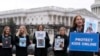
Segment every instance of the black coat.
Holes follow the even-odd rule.
[[[79,51],[70,51],[70,56],[93,56],[93,52],[89,52]],[[79,32],[83,33],[84,32],[84,28],[81,29],[81,31],[79,31],[75,28],[77,27],[72,27],[71,29],[70,27],[70,32]]]
[[[28,56],[27,47],[28,47],[30,43],[29,36],[27,34],[26,39],[26,47],[20,47],[19,44],[19,38],[23,38],[23,36],[15,36],[15,40],[16,50],[16,56]]]
[[[99,49],[100,47],[100,32],[99,34]]]
[[[33,38],[33,42],[35,45],[35,56],[47,56],[47,48],[50,47],[50,40],[47,32],[46,31],[45,43],[45,48],[37,48],[37,40],[35,36],[35,34],[34,32]]]
[[[12,47],[10,48],[2,48],[2,46],[0,46],[0,56],[12,56],[12,48],[14,43],[13,38],[13,36],[12,35],[8,35],[11,37],[11,43]],[[0,37],[0,43],[2,43],[2,40],[3,36],[6,38],[9,36],[6,36],[2,35]]]
[[[67,35],[58,35],[60,34],[57,35],[54,37],[53,48],[55,56],[67,56],[67,49],[69,44],[69,40]],[[54,50],[55,43],[55,39],[59,37],[57,36],[59,36],[64,39],[64,45],[63,50]]]
[[[98,31],[99,37],[99,50],[100,48],[100,33]],[[100,51],[95,53],[96,55],[100,55]]]

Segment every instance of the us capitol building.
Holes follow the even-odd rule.
[[[100,20],[100,0],[95,0],[95,3],[91,6],[92,12],[91,12],[84,8],[80,9],[67,8],[69,9],[58,7],[53,6],[41,7],[37,8],[25,9],[20,9],[5,11],[0,12],[0,22],[1,24],[4,23],[8,22],[10,18],[11,19],[12,18],[16,25],[32,25],[32,28],[31,26],[30,30],[32,34],[36,29],[33,27],[40,24],[44,24],[46,27],[46,29],[44,29],[50,33],[50,34],[54,34],[54,29],[55,29],[59,28],[56,26],[62,25],[67,27],[65,28],[70,28],[68,27],[72,26],[73,18],[77,15],[81,15],[84,19],[99,20]],[[100,33],[100,30],[98,30],[99,31]]]
[[[100,18],[100,0],[95,0],[95,2],[91,7],[92,12]]]

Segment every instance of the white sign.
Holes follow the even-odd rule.
[[[63,50],[64,44],[64,39],[62,38],[55,38],[55,41],[54,50]]]
[[[85,20],[84,33],[96,33],[98,29],[98,21],[96,20],[91,20],[87,19]]]
[[[35,33],[35,37],[38,38],[45,38],[46,36],[46,32],[44,31],[36,31]]]
[[[26,38],[19,38],[19,46],[22,47],[26,47]]]
[[[45,48],[45,39],[41,38],[37,38],[37,48]]]

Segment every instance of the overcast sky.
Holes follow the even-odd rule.
[[[94,0],[0,0],[0,11],[10,10],[15,9],[25,9],[34,8],[48,6],[56,6],[66,8],[73,8],[77,9],[81,8],[85,8],[89,10],[91,10],[90,7],[94,2]]]

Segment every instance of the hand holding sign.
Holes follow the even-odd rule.
[[[10,48],[11,42],[11,37],[7,37],[6,39],[6,37],[2,37],[2,47],[5,48]]]
[[[44,31],[36,31],[35,34],[35,36],[37,40],[37,48],[45,48],[45,42],[46,32]]]
[[[55,44],[54,49],[57,50],[63,50],[64,44],[64,39],[62,38],[55,38]]]
[[[45,40],[43,38],[39,39],[38,37],[37,42],[37,48],[45,48]]]

